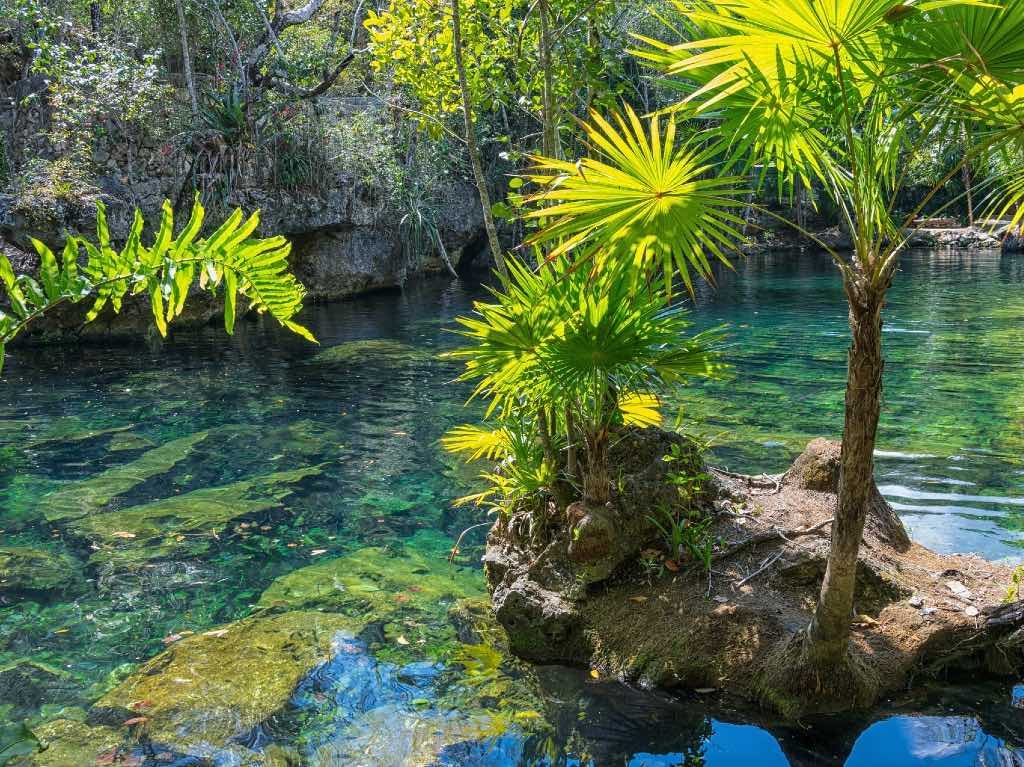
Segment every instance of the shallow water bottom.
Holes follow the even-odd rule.
[[[451,383],[458,369],[436,355],[456,342],[452,319],[484,294],[478,283],[437,283],[309,309],[307,321],[322,343],[313,348],[260,322],[244,322],[230,341],[219,328],[179,334],[167,344],[11,351],[0,398],[0,549],[29,549],[53,557],[45,579],[0,591],[0,738],[14,739],[16,723],[60,734],[37,765],[149,764],[588,766],[623,765],[1024,765],[1024,690],[1002,682],[964,688],[938,684],[915,697],[891,702],[873,717],[786,728],[710,695],[673,698],[593,678],[586,670],[526,667],[502,655],[488,636],[469,636],[449,618],[459,599],[483,597],[479,559],[483,530],[468,534],[452,567],[446,559],[460,531],[485,517],[450,502],[473,487],[472,474],[441,453],[435,440],[449,426],[478,418],[464,388]],[[879,482],[918,540],[941,551],[974,551],[994,559],[1019,560],[1021,546],[1024,336],[1023,268],[1017,257],[910,255],[887,308],[887,386],[878,457]],[[840,431],[845,333],[839,285],[826,262],[809,255],[752,259],[719,279],[719,291],[699,296],[693,319],[699,327],[730,323],[735,378],[685,391],[677,398],[688,426],[716,435],[715,460],[742,471],[781,471],[809,438]],[[97,722],[95,704],[135,683],[143,664],[168,649],[181,654],[252,615],[256,621],[298,610],[345,616],[352,629],[316,639],[330,648],[301,670],[274,653],[289,642],[257,633],[229,653],[251,660],[250,671],[216,679],[214,655],[199,653],[161,680],[173,690],[189,669],[210,668],[175,730],[159,731],[165,700],[122,699],[128,709]],[[268,668],[298,680],[282,692],[259,672]]]

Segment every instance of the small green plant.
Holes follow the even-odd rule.
[[[1011,576],[1011,582],[1004,598],[1004,603],[1011,603],[1017,601],[1021,598],[1020,591],[1021,584],[1024,579],[1024,564],[1016,567]]]
[[[247,106],[238,93],[233,89],[222,95],[211,93],[204,94],[203,103],[200,109],[200,116],[204,124],[219,135],[225,144],[229,146],[237,146],[243,141],[249,130],[249,126]]]
[[[671,559],[675,560],[681,557],[686,538],[685,528],[688,521],[683,518],[680,510],[673,510],[663,505],[657,509],[660,519],[649,515],[648,520],[661,532],[665,544],[668,549]]]
[[[693,471],[691,467],[703,465],[701,459],[707,443],[695,442],[688,445],[675,443],[663,458],[664,462],[676,465],[677,469],[668,471],[667,481],[677,488],[679,504],[673,507],[663,506],[659,508],[659,518],[648,516],[649,521],[659,530],[670,553],[670,561],[674,562],[687,553],[700,564],[705,571],[709,571],[715,544],[710,532],[713,519],[705,515],[696,503],[710,477],[703,470]]]
[[[679,508],[674,510],[662,505],[659,509],[660,519],[648,515],[648,520],[659,530],[670,553],[670,561],[674,565],[687,553],[700,564],[705,572],[709,571],[714,550],[715,542],[709,532],[714,519],[701,515],[699,511]]]
[[[684,527],[684,544],[691,555],[701,566],[705,573],[710,572],[715,545],[715,541],[712,537],[710,531],[713,521],[712,517],[702,517],[698,519],[691,516]]]
[[[470,461],[487,460],[497,463],[493,467],[480,473],[480,478],[488,484],[485,490],[456,499],[455,505],[474,504],[503,515],[509,514],[514,507],[531,498],[539,499],[542,493],[553,481],[552,467],[546,462],[542,448],[534,438],[531,421],[522,418],[506,420],[495,430],[473,425],[456,426],[442,437],[442,446],[449,452],[457,454]]]

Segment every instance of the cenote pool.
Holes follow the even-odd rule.
[[[436,440],[447,427],[475,417],[463,408],[467,389],[451,383],[459,368],[436,355],[454,344],[452,319],[484,292],[473,280],[441,281],[307,310],[307,323],[322,343],[316,348],[258,321],[244,322],[230,341],[219,327],[177,334],[169,343],[10,352],[0,396],[0,548],[0,607],[0,724],[7,736],[24,719],[50,744],[33,765],[246,765],[667,767],[671,765],[1024,765],[1024,686],[978,683],[954,689],[937,684],[863,719],[784,727],[710,695],[675,698],[634,690],[567,667],[526,668],[501,653],[473,601],[485,596],[479,566],[483,529],[468,534],[453,566],[445,561],[457,535],[482,515],[450,504],[472,486],[472,474],[441,453]],[[918,540],[941,551],[970,551],[1015,562],[1024,554],[1024,257],[916,252],[907,256],[888,305],[886,392],[880,436],[878,482]],[[730,324],[734,378],[688,390],[676,401],[688,426],[716,436],[715,461],[744,472],[781,472],[809,438],[841,432],[846,327],[839,281],[824,256],[790,254],[752,257],[698,296],[695,324]]]

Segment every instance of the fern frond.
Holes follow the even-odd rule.
[[[118,313],[126,296],[148,293],[155,325],[162,336],[166,335],[168,323],[181,314],[190,291],[198,276],[199,286],[215,293],[223,288],[225,329],[231,335],[236,320],[238,296],[243,297],[251,310],[268,313],[283,326],[314,343],[315,337],[294,319],[301,310],[305,289],[289,271],[290,243],[282,237],[253,238],[260,222],[258,211],[246,218],[238,208],[206,239],[196,239],[206,214],[197,196],[189,220],[175,239],[173,213],[169,200],[163,204],[161,221],[152,245],[148,248],[141,243],[144,220],[138,209],[122,250],[112,248],[105,206],[97,202],[97,242],[74,236],[67,240],[59,266],[54,253],[42,242],[32,240],[40,259],[39,282],[27,275],[16,276],[8,259],[0,254],[0,281],[12,314],[0,313],[0,371],[6,347],[29,323],[61,303],[77,303],[91,297],[93,301],[84,321],[93,321],[108,305]],[[79,269],[78,258],[83,249],[87,259]]]

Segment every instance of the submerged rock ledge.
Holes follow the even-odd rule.
[[[790,717],[873,705],[884,696],[937,673],[962,672],[1013,675],[1024,666],[1024,603],[1002,604],[1013,570],[972,555],[941,555],[909,540],[897,516],[877,491],[868,517],[860,557],[851,653],[865,672],[871,693],[856,700],[780,684],[776,666],[789,641],[807,627],[817,598],[827,558],[839,476],[839,443],[815,439],[784,475],[751,477],[711,470],[703,511],[713,517],[711,536],[717,542],[709,575],[695,563],[682,563],[677,572],[651,563],[659,531],[644,521],[655,507],[650,491],[630,496],[629,488],[667,487],[665,463],[654,457],[670,442],[686,443],[684,438],[651,429],[626,432],[613,452],[612,466],[619,457],[625,491],[608,509],[597,537],[587,517],[565,524],[549,538],[536,533],[536,524],[524,535],[524,521],[514,515],[493,525],[484,561],[495,614],[508,633],[513,652],[532,661],[581,664],[626,682],[668,689],[718,690],[750,699]],[[593,545],[599,539],[618,541],[615,546]],[[592,555],[588,562],[573,553],[584,549]],[[609,570],[612,575],[595,579],[590,574]]]

